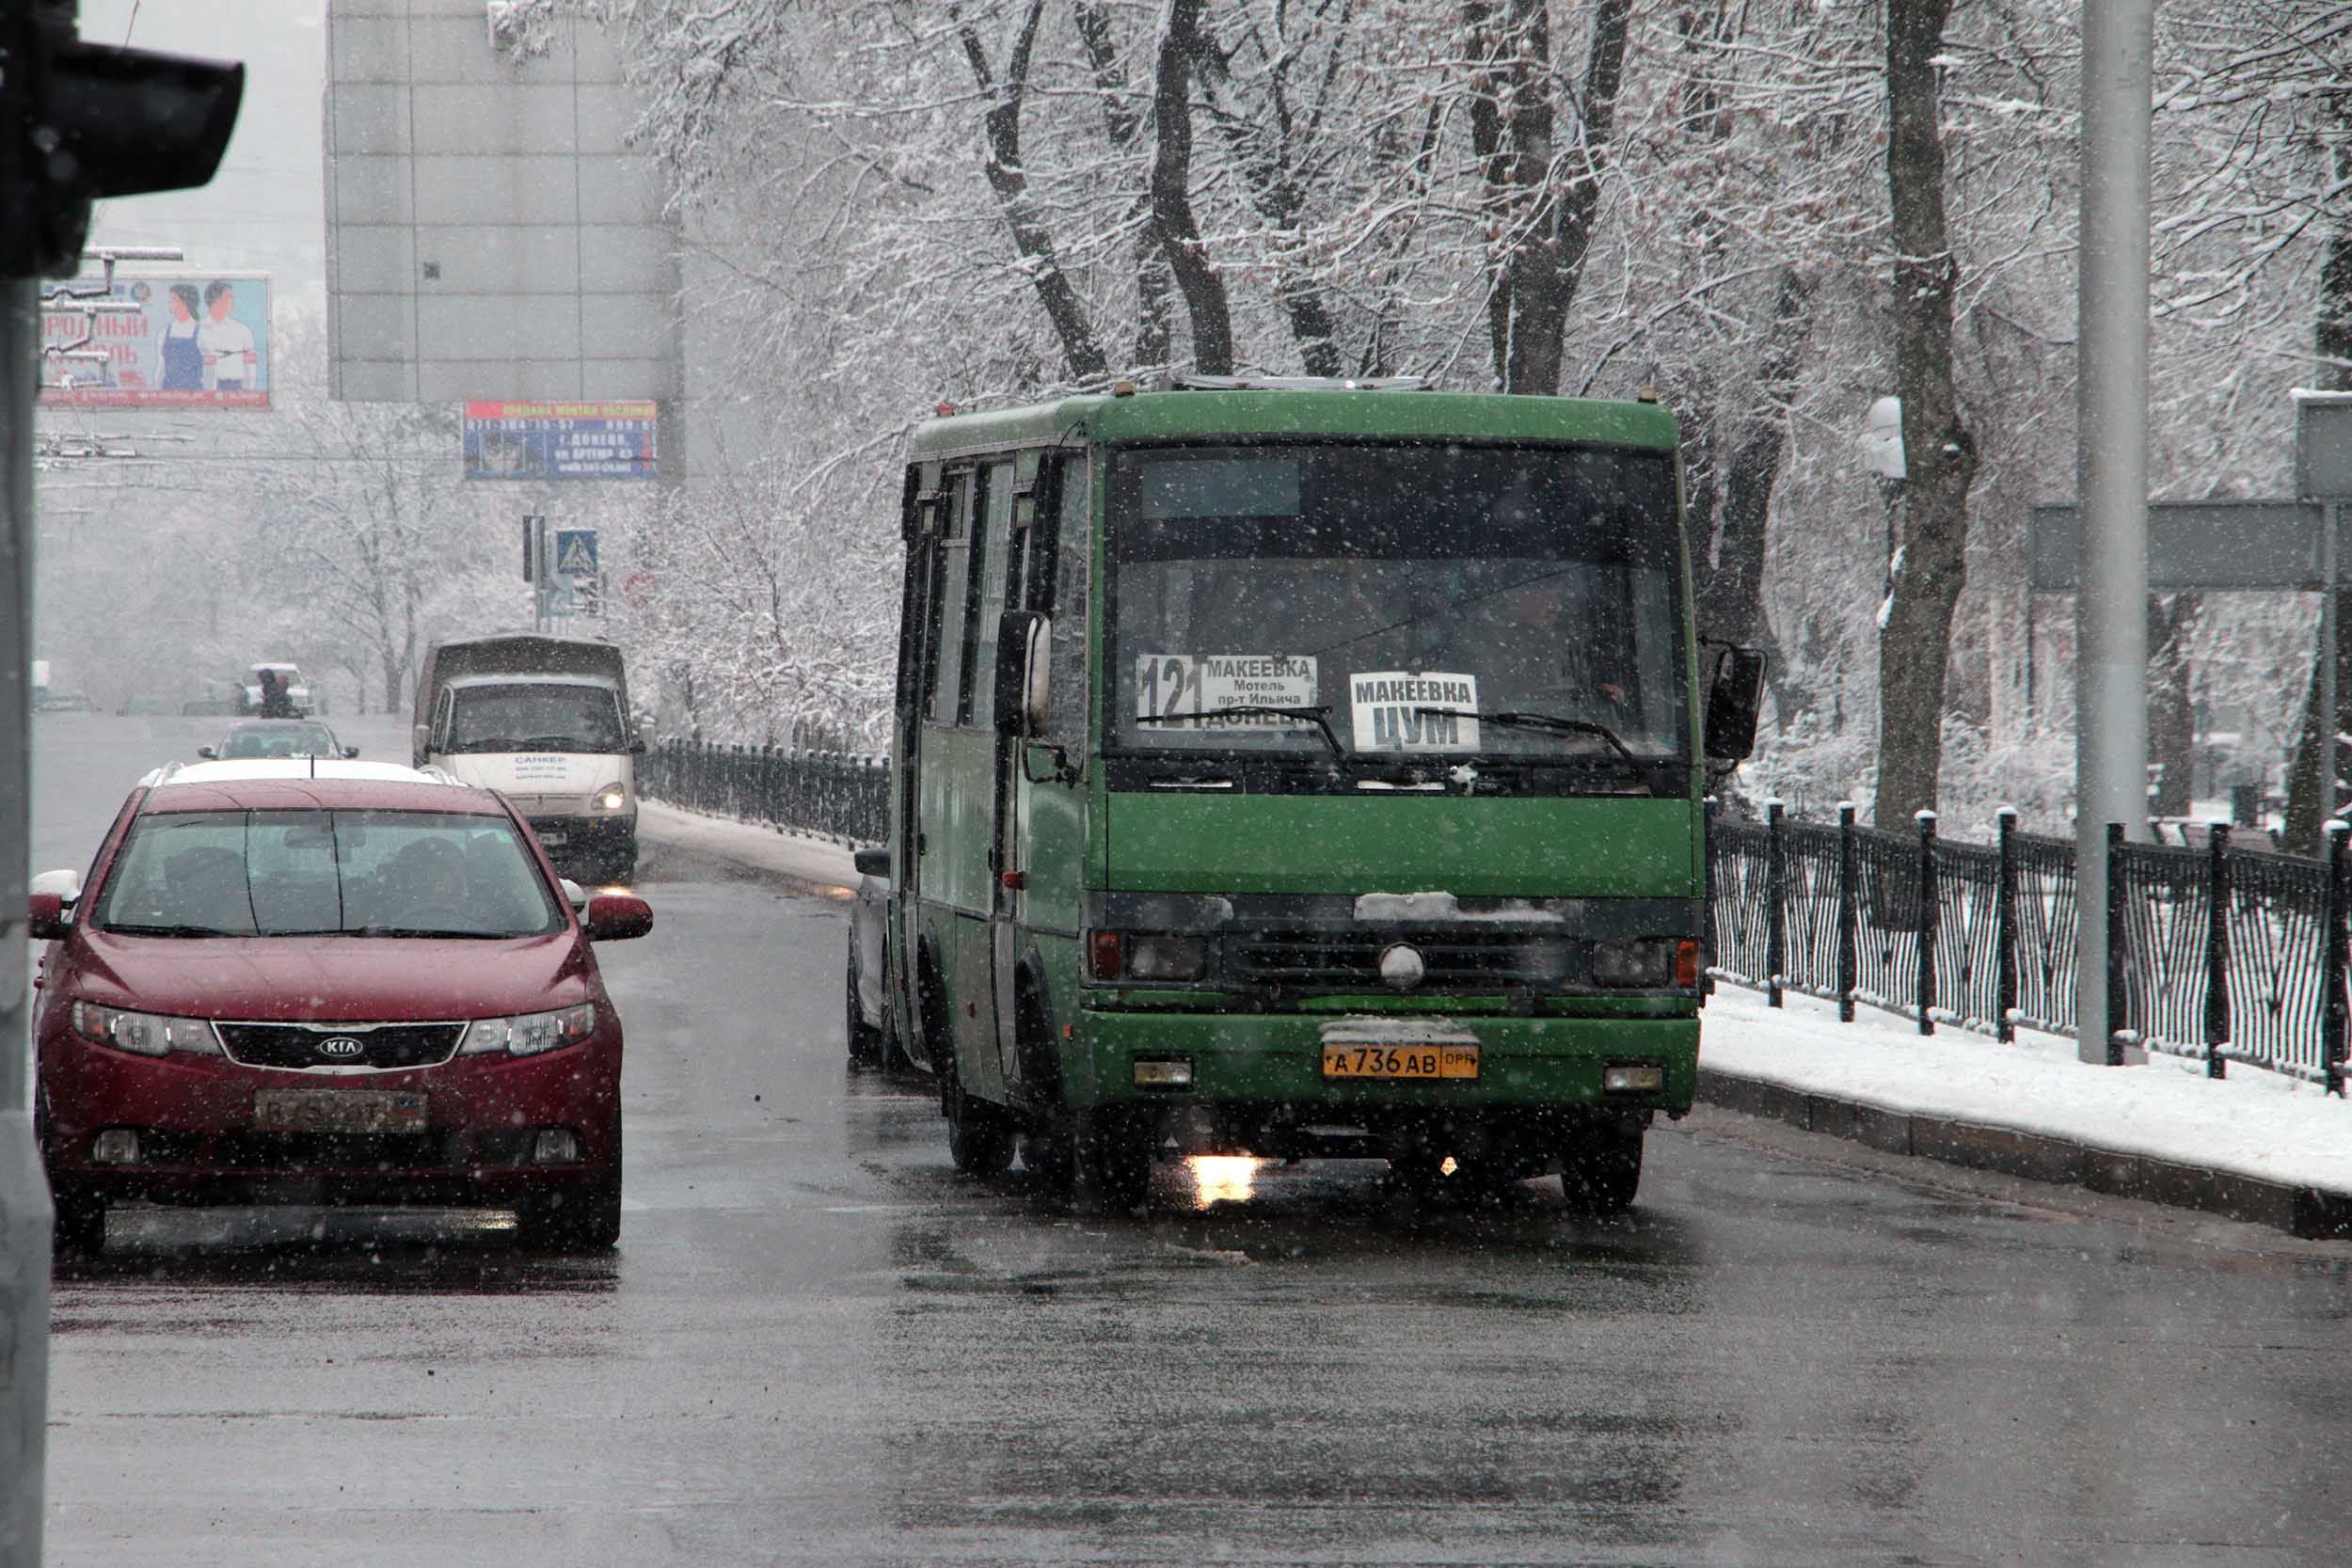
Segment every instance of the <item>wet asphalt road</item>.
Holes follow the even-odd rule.
[[[614,1256],[563,1262],[521,1255],[482,1217],[142,1212],[119,1217],[105,1256],[58,1279],[52,1383],[50,1561],[79,1564],[1215,1563],[2315,1564],[2340,1562],[2352,1431],[2352,1252],[2157,1209],[1950,1172],[1714,1113],[1660,1129],[1636,1212],[1607,1222],[1574,1217],[1546,1181],[1469,1207],[1414,1208],[1370,1164],[1163,1169],[1143,1217],[1058,1208],[1019,1175],[982,1184],[954,1175],[931,1099],[842,1071],[840,905],[659,854],[644,868],[660,928],[602,957],[628,1028],[628,1212]],[[82,863],[139,768],[194,746],[178,721],[41,720],[35,867]]]

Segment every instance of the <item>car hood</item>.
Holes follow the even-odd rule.
[[[217,1019],[345,1022],[441,1021],[532,1012],[591,999],[598,993],[593,962],[576,933],[491,941],[348,936],[208,939],[119,936],[92,929],[82,933],[81,958],[71,985],[75,997],[143,1011]]]

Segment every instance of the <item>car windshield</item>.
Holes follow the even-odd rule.
[[[453,752],[547,752],[612,753],[626,749],[616,693],[609,687],[556,682],[502,685],[457,689],[445,751]]]
[[[239,728],[230,731],[217,752],[222,759],[262,758],[341,755],[332,732],[321,724]]]
[[[1677,633],[1680,549],[1672,468],[1663,453],[1424,444],[1224,447],[1135,451],[1120,458],[1112,476],[1113,701],[1121,748],[1192,751],[1341,750],[1351,754],[1549,757],[1626,751],[1645,759],[1680,756],[1687,749],[1685,674]]]
[[[563,913],[510,820],[472,814],[316,809],[271,812],[210,811],[151,814],[136,821],[96,904],[94,922],[113,933],[173,936],[287,936],[330,934],[501,938],[547,934],[563,928]]]

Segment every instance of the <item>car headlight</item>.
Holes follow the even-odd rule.
[[[76,1002],[72,1008],[72,1029],[81,1038],[111,1048],[157,1058],[171,1053],[223,1055],[217,1034],[208,1020],[149,1014],[110,1007],[87,1002]]]
[[[592,806],[596,810],[620,812],[627,805],[627,793],[623,784],[616,782],[600,787],[591,798]]]
[[[459,1046],[459,1054],[505,1053],[518,1056],[536,1054],[587,1039],[596,1027],[596,1006],[591,1003],[529,1015],[477,1020],[469,1023]]]
[[[1632,988],[1697,987],[1698,951],[1695,941],[1667,937],[1597,942],[1593,946],[1593,980],[1597,986]]]

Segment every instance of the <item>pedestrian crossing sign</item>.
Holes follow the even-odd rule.
[[[596,531],[590,529],[555,531],[554,571],[561,576],[577,578],[596,576],[598,569],[598,546]]]

